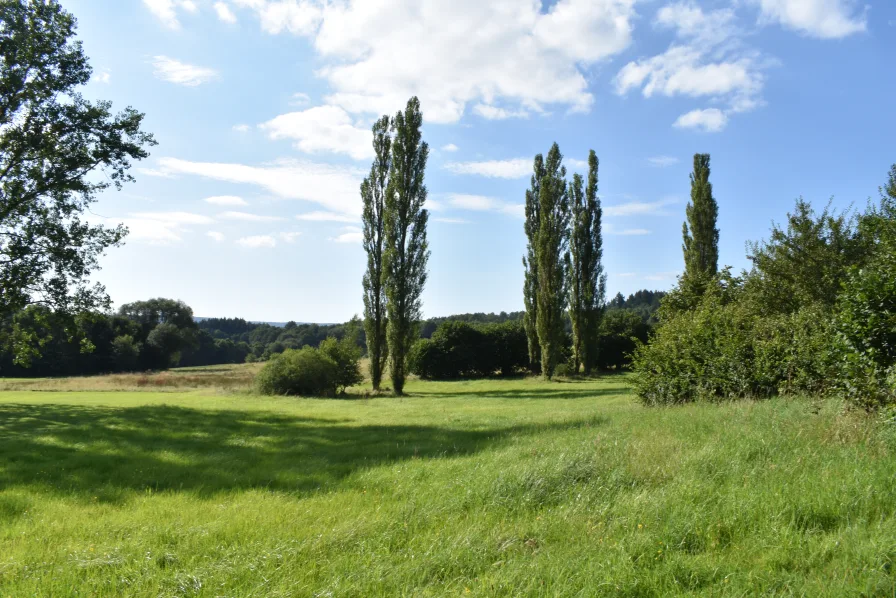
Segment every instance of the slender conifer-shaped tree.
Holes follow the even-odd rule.
[[[373,125],[373,145],[375,156],[369,176],[361,184],[361,194],[363,202],[363,245],[367,255],[367,269],[363,278],[364,300],[364,325],[368,352],[370,373],[373,389],[379,391],[388,356],[386,304],[386,294],[384,286],[384,263],[383,259],[385,227],[385,200],[390,178],[391,154],[390,120],[388,116],[384,116]]]
[[[542,374],[545,379],[550,379],[560,359],[564,333],[563,311],[567,301],[566,284],[566,271],[569,258],[568,253],[570,213],[568,191],[565,179],[566,171],[558,145],[554,143],[545,161],[545,174],[541,181],[539,191],[539,226],[537,235],[536,254],[538,280],[537,313],[536,323],[541,354]]]
[[[390,358],[390,371],[394,393],[402,395],[407,372],[407,357],[412,344],[418,336],[418,328],[422,315],[421,295],[427,278],[428,246],[426,235],[428,213],[424,206],[427,196],[424,177],[428,154],[428,145],[422,141],[422,117],[418,97],[409,100],[405,111],[396,113],[392,123],[393,134],[391,172],[385,200],[384,221],[385,242],[384,257],[384,284],[387,300],[387,334]]]
[[[531,187],[525,192],[525,221],[524,226],[527,239],[527,251],[523,259],[525,273],[524,284],[524,304],[525,308],[524,327],[527,336],[530,367],[537,372],[540,368],[540,352],[537,327],[538,266],[536,254],[538,232],[540,224],[539,215],[540,185],[545,173],[543,156],[539,153],[534,160]]]
[[[588,375],[597,359],[599,327],[604,305],[606,280],[603,274],[602,257],[602,210],[597,196],[598,162],[595,152],[591,151],[589,155],[588,187],[583,191],[583,178],[576,173],[569,187],[571,210],[570,258],[568,269],[569,314],[572,326],[574,370],[578,372],[581,364]]]
[[[691,199],[686,209],[687,220],[683,226],[683,250],[685,262],[685,279],[694,281],[703,280],[716,275],[718,270],[718,250],[719,232],[717,228],[718,206],[712,192],[712,185],[709,181],[710,171],[710,154],[695,154],[694,159],[694,170],[690,177],[691,183]]]

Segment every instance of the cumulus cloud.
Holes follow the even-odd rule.
[[[344,109],[334,106],[320,106],[301,111],[293,112],[281,115],[261,125],[262,129],[266,131],[271,139],[294,139],[296,148],[307,153],[329,152],[346,154],[357,160],[372,158],[373,152],[370,133],[368,129],[354,126],[350,115]]]
[[[240,238],[235,242],[239,245],[245,248],[249,248],[253,249],[258,248],[271,248],[275,247],[277,243],[273,235],[257,235],[255,236],[249,236]]]
[[[246,133],[250,131],[251,127],[249,125],[245,124],[237,124],[232,127],[232,129],[236,132],[242,133]]]
[[[130,230],[126,240],[130,242],[139,242],[153,244],[173,244],[181,241],[184,234],[190,231],[189,225],[208,225],[215,221],[211,218],[203,215],[186,212],[170,211],[172,212],[142,212],[132,213],[124,218],[99,218],[102,223],[111,226],[123,224]]]
[[[759,7],[762,21],[779,23],[784,27],[812,37],[827,39],[841,38],[867,30],[867,9],[862,9],[861,4],[855,0],[748,0]]]
[[[143,4],[149,9],[151,13],[167,27],[174,29],[178,29],[180,25],[177,14],[178,9],[195,14],[199,8],[193,0],[143,0]]]
[[[451,3],[440,0],[366,0],[362,2],[330,2],[323,0],[234,0],[236,5],[253,10],[263,30],[271,34],[286,33],[308,37],[324,65],[316,73],[328,82],[333,92],[326,101],[353,113],[392,114],[412,95],[419,95],[429,122],[457,122],[470,105],[481,105],[477,112],[499,116],[539,110],[543,106],[556,104],[574,110],[587,110],[593,101],[586,76],[588,67],[624,50],[630,45],[635,0],[559,0],[544,10],[540,2],[457,0]]]
[[[109,70],[104,70],[93,74],[92,81],[103,84],[109,84],[111,81],[111,74]]]
[[[154,73],[157,78],[161,80],[180,85],[191,87],[198,86],[211,81],[217,78],[218,74],[216,70],[209,68],[192,65],[164,56],[155,56],[152,63],[154,68]]]
[[[217,242],[222,242],[225,240],[225,236],[223,233],[215,231],[210,231],[205,234],[212,239]]]
[[[657,28],[673,30],[677,40],[664,52],[654,56],[629,62],[619,71],[614,81],[617,93],[623,95],[638,89],[646,99],[654,96],[704,98],[724,106],[724,110],[715,107],[702,116],[705,125],[697,124],[691,126],[714,132],[723,130],[729,114],[747,112],[765,104],[762,95],[765,81],[764,70],[771,62],[744,44],[744,35],[735,24],[735,13],[730,7],[706,12],[693,1],[678,1],[664,6],[658,11],[654,23]],[[683,123],[700,122],[696,110],[679,118],[675,125],[680,127]]]
[[[278,235],[283,241],[290,244],[294,243],[297,239],[303,233],[299,232],[282,232]]]
[[[160,172],[168,176],[181,175],[193,175],[221,181],[258,186],[282,198],[302,200],[318,204],[325,210],[360,217],[361,207],[358,197],[358,190],[362,179],[365,174],[362,170],[295,160],[283,160],[256,166],[228,163],[186,161],[174,158],[161,158],[158,162]]]
[[[452,143],[450,143],[441,147],[442,151],[449,152],[455,152],[459,150],[458,146]]]
[[[528,158],[518,158],[516,159],[463,162],[454,162],[446,164],[444,167],[456,174],[478,175],[493,178],[515,179],[529,176],[532,171],[532,160]]]
[[[309,105],[311,101],[309,95],[301,92],[297,92],[292,95],[290,99],[290,104],[293,106],[304,106]]]
[[[713,133],[723,131],[728,122],[728,116],[723,112],[715,107],[708,109],[697,109],[682,115],[675,121],[674,125],[676,128],[691,129],[697,129],[706,132]]]
[[[228,5],[223,2],[216,2],[214,6],[217,16],[221,21],[229,24],[233,24],[237,23],[237,18]]]
[[[530,114],[525,110],[509,110],[504,108],[486,104],[478,103],[473,108],[473,112],[478,115],[489,120],[503,120],[511,118],[527,118]]]

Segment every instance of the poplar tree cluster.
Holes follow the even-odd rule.
[[[526,312],[524,322],[528,340],[530,362],[549,380],[560,362],[565,336],[565,312],[568,308],[573,329],[574,368],[577,373],[582,365],[587,373],[596,361],[598,329],[604,305],[605,285],[602,263],[601,206],[597,196],[598,161],[594,151],[590,152],[587,188],[581,175],[575,174],[571,183],[566,181],[566,168],[562,164],[563,157],[556,142],[544,159],[541,154],[535,157],[530,189],[526,191],[525,230],[528,241],[527,252],[523,260],[525,270],[524,297]]]
[[[428,212],[424,207],[427,196],[424,177],[429,148],[422,140],[422,115],[418,98],[412,97],[404,110],[391,118],[384,116],[372,127],[375,156],[370,174],[361,184],[363,207],[363,245],[368,257],[367,269],[363,279],[365,312],[364,319],[373,388],[378,391],[388,363],[394,393],[401,396],[408,371],[407,358],[412,345],[418,336],[418,324],[422,317],[421,295],[427,278],[427,263],[430,254],[426,234]]]

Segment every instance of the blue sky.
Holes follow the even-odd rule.
[[[592,147],[600,157],[600,193],[605,211],[604,259],[610,293],[670,287],[682,268],[681,232],[693,153],[712,153],[712,180],[720,209],[721,263],[745,268],[745,242],[765,237],[772,221],[781,221],[797,196],[842,207],[875,197],[896,154],[896,76],[896,3],[882,0],[723,0],[713,1],[613,0],[355,0],[61,0],[79,18],[79,33],[96,74],[84,94],[141,110],[160,145],[134,171],[138,183],[102,196],[92,217],[131,228],[126,247],[110,250],[98,275],[117,304],[157,296],[184,299],[202,316],[239,316],[254,320],[343,321],[362,310],[360,283],[366,261],[359,240],[359,182],[370,167],[370,125],[379,114],[397,112],[411,94],[420,96],[431,153],[427,173],[431,212],[429,281],[423,297],[426,316],[522,309],[523,201],[533,156],[558,141],[570,171],[580,170]]]

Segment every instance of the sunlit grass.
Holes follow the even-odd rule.
[[[447,596],[892,595],[896,590],[896,457],[886,431],[869,416],[844,412],[837,403],[788,400],[664,409],[641,408],[620,378],[547,384],[533,380],[409,384],[410,397],[333,400],[266,398],[205,388],[183,392],[8,392],[0,394],[0,596]]]

